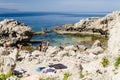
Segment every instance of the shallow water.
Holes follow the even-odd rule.
[[[54,26],[66,24],[73,24],[80,21],[82,19],[84,19],[90,17],[102,17],[106,15],[107,13],[102,12],[102,13],[89,12],[89,13],[63,13],[47,12],[29,12],[25,13],[26,12],[22,13],[13,13],[7,14],[9,13],[4,14],[0,14],[0,20],[3,20],[5,18],[12,18],[17,20],[30,26],[33,30],[34,31],[41,31],[42,26],[44,28],[52,29]],[[59,35],[54,33],[50,33],[48,34],[47,34],[43,36],[35,36],[31,39],[34,40],[34,39],[41,40],[49,40],[51,44],[49,45],[56,45],[58,46],[63,45],[80,44],[84,44],[88,46],[93,42],[93,39],[96,40],[101,38],[96,38],[92,36],[88,36],[68,35]],[[37,45],[40,43],[35,43],[32,45]]]

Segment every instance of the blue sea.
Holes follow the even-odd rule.
[[[0,14],[0,21],[1,21],[6,18],[8,19],[12,19],[10,18],[20,21],[22,23],[24,23],[31,27],[33,30],[34,31],[41,31],[42,28],[46,28],[51,29],[55,27],[56,26],[58,26],[66,24],[73,24],[80,21],[82,19],[88,18],[91,17],[103,17],[109,12],[80,12],[72,13],[68,12],[70,13],[64,12],[20,12],[18,13],[4,13]],[[50,34],[42,35],[38,35],[33,37],[32,40],[36,39],[39,40],[48,40],[50,41],[50,45],[54,45],[58,46],[65,45],[78,44],[85,43],[85,41],[90,42],[88,41],[92,41],[94,37],[88,36],[72,35],[60,35],[53,33],[48,33]],[[35,43],[32,45],[37,45],[40,43]]]

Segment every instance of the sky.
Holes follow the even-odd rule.
[[[54,12],[109,12],[117,10],[120,10],[120,0],[0,0],[0,8],[15,9],[19,10],[20,11],[39,11]]]

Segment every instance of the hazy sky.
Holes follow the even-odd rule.
[[[96,12],[94,11],[99,12],[110,11],[119,10],[120,10],[120,0],[0,0],[0,8],[16,9],[17,9],[21,11],[51,11],[49,12],[53,11],[62,12],[60,11],[69,12]]]

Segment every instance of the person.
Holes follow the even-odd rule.
[[[21,44],[16,45],[18,46],[18,50],[21,51],[23,49],[23,45]]]
[[[46,52],[46,44],[44,43],[42,43],[41,47],[42,45],[42,47],[41,51],[44,52]]]
[[[37,50],[44,52],[46,52],[47,49],[49,45],[49,42],[41,41],[43,42],[40,42],[39,46],[36,47]]]
[[[64,46],[62,46],[58,47],[62,50],[64,50]]]
[[[6,41],[3,43],[3,47],[5,48],[8,48],[9,46]]]
[[[38,47],[38,50],[41,51],[42,49],[42,43],[40,43]]]

